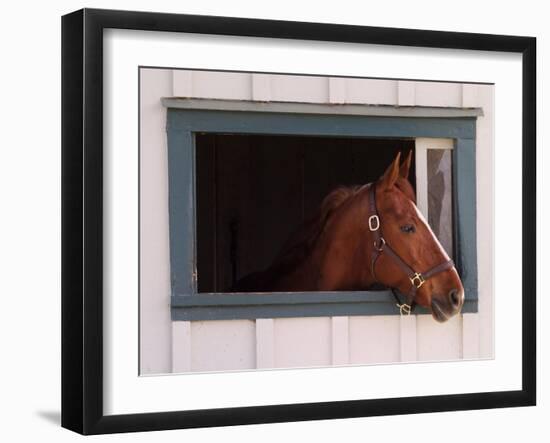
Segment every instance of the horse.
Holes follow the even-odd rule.
[[[255,272],[237,281],[233,288],[233,292],[297,292],[320,291],[361,291],[380,285],[391,289],[396,297],[401,314],[409,314],[415,305],[427,308],[437,322],[444,322],[461,311],[464,301],[464,289],[456,268],[416,205],[415,191],[408,179],[412,154],[411,150],[402,164],[400,151],[377,181],[360,186],[336,188],[325,197],[316,215],[302,225],[287,241],[271,265],[263,271]],[[401,303],[396,292],[406,295],[406,301]]]

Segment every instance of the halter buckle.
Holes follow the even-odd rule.
[[[376,241],[374,241],[374,247],[378,252],[382,252],[386,243],[385,239],[382,237],[381,237]]]
[[[425,280],[421,273],[416,272],[413,277],[410,277],[411,284],[417,288],[417,289],[421,287],[425,282]]]
[[[373,215],[369,217],[368,222],[370,231],[376,231],[379,229],[380,225],[379,217],[377,215]]]
[[[410,315],[411,313],[412,307],[409,305],[405,303],[401,304],[397,304],[395,305],[399,308],[400,314],[401,316]]]

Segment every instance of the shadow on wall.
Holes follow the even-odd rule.
[[[36,411],[36,415],[46,421],[57,426],[61,426],[61,412],[57,410],[52,410],[48,411]]]

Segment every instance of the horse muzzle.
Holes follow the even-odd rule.
[[[439,322],[444,322],[460,312],[464,303],[464,290],[454,288],[449,291],[446,297],[432,297],[431,308],[433,318]]]

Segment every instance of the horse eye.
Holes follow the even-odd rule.
[[[400,228],[402,232],[409,233],[413,233],[415,232],[415,228],[413,225],[409,224],[405,225],[404,225]]]

